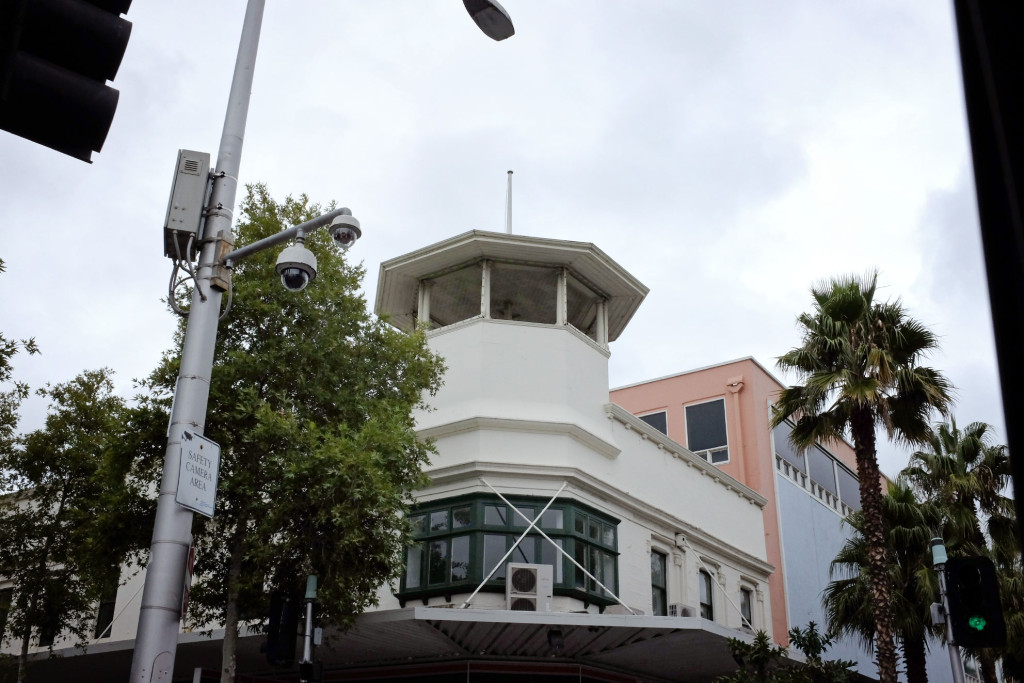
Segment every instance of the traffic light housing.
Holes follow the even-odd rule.
[[[949,558],[945,566],[946,591],[949,603],[949,617],[954,641],[958,646],[969,648],[1002,647],[1006,640],[1006,629],[999,596],[996,572],[992,561],[984,557]]]
[[[298,624],[302,607],[300,596],[278,592],[271,594],[269,619],[266,632],[267,640],[263,648],[268,664],[279,666],[285,666],[293,664],[296,658]]]
[[[131,0],[6,0],[0,4],[0,128],[78,159],[91,163],[91,153],[102,149],[118,103],[119,92],[105,84],[117,74],[130,35],[132,24],[119,16],[128,10]]]

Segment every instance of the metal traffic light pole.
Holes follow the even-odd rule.
[[[192,511],[176,503],[176,498],[183,434],[186,430],[201,435],[205,425],[222,292],[212,281],[224,277],[224,264],[290,236],[283,233],[232,253],[232,223],[242,149],[265,0],[248,0],[210,195],[206,207],[201,251],[182,348],[180,369],[173,401],[156,515],[136,637],[130,679],[131,683],[150,683],[173,680],[187,560],[192,539],[191,528],[193,517]],[[472,19],[488,37],[498,42],[515,34],[508,13],[494,0],[463,0]],[[348,214],[348,209],[341,209],[308,222],[310,230],[329,221],[337,214]]]
[[[933,538],[931,542],[933,565],[938,577],[940,592],[942,619],[946,625],[947,644],[953,676],[954,683],[965,683],[965,675],[963,665],[958,646],[954,642],[952,625],[949,615],[949,602],[947,591],[945,572],[945,566],[947,559],[943,538]],[[937,615],[935,607],[940,605],[933,605],[933,621]]]
[[[207,212],[203,243],[182,350],[180,370],[175,392],[156,515],[137,631],[130,678],[132,683],[172,680],[179,629],[186,560],[191,543],[193,512],[175,502],[183,432],[187,430],[202,434],[205,423],[222,292],[211,285],[223,239],[230,240],[241,154],[265,0],[248,0]]]

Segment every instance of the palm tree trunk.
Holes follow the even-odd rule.
[[[986,648],[978,651],[978,659],[980,664],[981,676],[984,683],[998,683],[998,679],[996,669],[995,660],[991,649]]]
[[[244,520],[240,520],[231,543],[230,558],[227,582],[228,593],[225,614],[224,637],[222,643],[222,666],[221,683],[234,683],[237,665],[236,651],[238,638],[239,606],[239,581],[241,573],[245,547],[244,538],[246,524]]]
[[[875,625],[875,647],[880,683],[897,683],[897,664],[894,637],[885,535],[882,510],[881,474],[878,466],[875,446],[874,415],[869,407],[855,409],[850,420],[856,455],[862,512],[864,517],[864,536],[867,547],[867,567],[873,599],[873,610]]]
[[[927,656],[925,638],[911,638],[903,640],[903,647],[904,659],[906,667],[907,683],[927,683],[928,679],[926,661]]]

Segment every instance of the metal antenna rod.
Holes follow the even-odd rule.
[[[508,179],[507,184],[506,207],[506,233],[511,233],[512,211],[512,179],[513,171],[508,169],[507,173]]]

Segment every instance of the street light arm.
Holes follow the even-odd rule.
[[[276,245],[289,241],[297,236],[300,232],[307,235],[322,227],[331,223],[335,217],[342,215],[352,215],[350,209],[344,207],[332,211],[295,226],[281,231],[276,234],[230,252],[224,258],[221,264],[230,267],[242,259]]]

